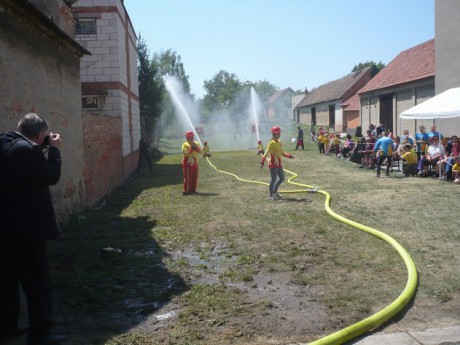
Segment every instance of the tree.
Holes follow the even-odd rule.
[[[162,82],[158,77],[158,70],[155,65],[150,62],[149,51],[145,41],[139,34],[138,47],[138,65],[139,101],[140,115],[141,115],[143,130],[150,134],[153,130],[156,121],[159,117],[161,113],[162,102],[164,91],[164,86]]]
[[[352,72],[353,73],[357,73],[361,72],[364,68],[368,67],[372,67],[371,73],[371,77],[373,77],[381,70],[385,67],[385,63],[384,65],[381,61],[378,63],[377,63],[373,61],[366,61],[368,62],[360,63],[358,64],[353,67]]]
[[[174,51],[170,49],[154,54],[153,61],[155,61],[155,65],[157,66],[159,75],[163,77],[166,76],[176,76],[182,82],[184,90],[185,91],[190,94],[191,89],[188,75],[186,75],[185,71],[184,66],[181,60],[181,56]],[[190,96],[193,98],[193,95]]]
[[[214,112],[218,112],[230,109],[241,90],[242,84],[235,74],[231,74],[223,70],[214,75],[213,79],[204,81],[204,89],[207,91],[201,102],[201,106],[204,111],[209,114]]]
[[[158,78],[161,82],[163,87],[162,118],[162,122],[161,126],[158,126],[157,131],[162,131],[162,127],[171,125],[177,120],[176,113],[176,109],[170,95],[166,90],[164,82],[164,77],[169,76],[173,76],[179,79],[185,92],[189,95],[193,101],[195,96],[190,93],[191,89],[188,75],[185,72],[184,65],[181,60],[181,56],[169,48],[168,50],[155,53],[152,60],[152,65],[156,67]]]
[[[265,80],[261,81],[259,81],[254,83],[252,82],[247,81],[244,86],[253,87],[255,87],[254,88],[262,102],[266,102],[275,92],[279,91],[279,87],[276,86]]]

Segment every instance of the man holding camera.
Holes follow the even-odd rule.
[[[17,131],[10,131],[0,136],[1,149],[0,154],[0,221],[2,222],[0,232],[0,337],[6,338],[24,333],[23,329],[18,328],[19,312],[19,282],[26,296],[29,320],[27,345],[59,344],[67,338],[50,333],[52,325],[51,288],[45,243],[48,240],[57,239],[59,234],[50,192],[49,186],[58,183],[61,173],[61,158],[59,148],[61,144],[60,134],[53,133],[47,134],[48,124],[40,115],[30,113],[23,116],[18,124]],[[48,157],[43,152],[44,147],[48,147]]]

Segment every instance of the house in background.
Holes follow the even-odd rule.
[[[292,119],[291,112],[291,98],[295,95],[295,91],[290,88],[285,88],[274,93],[268,100],[265,104],[266,113],[266,117],[272,119]]]
[[[140,127],[139,98],[137,68],[137,39],[134,29],[122,0],[79,0],[72,6],[76,22],[76,40],[92,54],[81,58],[80,68],[81,74],[81,89],[82,93],[81,104],[84,126],[84,142],[82,147],[85,158],[84,173],[86,188],[86,204],[93,205],[110,191],[124,182],[136,170],[138,159],[138,144],[141,136]]]
[[[358,128],[361,128],[361,123],[359,114],[360,110],[360,100],[358,92],[351,97],[347,100],[342,103],[343,118],[347,132],[351,134],[360,136],[362,131],[359,131]]]
[[[417,104],[434,96],[435,78],[435,40],[432,39],[402,52],[396,57],[359,91],[361,122],[363,131],[367,129],[371,123],[375,125],[382,124],[386,130],[390,130],[401,136],[403,129],[408,129],[412,135],[417,131],[418,125],[423,124],[429,129],[433,120],[416,121],[412,120],[400,120],[399,114]]]
[[[74,21],[69,1],[55,0],[36,0],[32,1],[0,0],[0,69],[1,73],[0,94],[0,127],[2,133],[10,129],[15,129],[20,118],[29,111],[41,114],[48,122],[50,131],[60,133],[63,141],[61,148],[63,164],[59,183],[50,188],[58,222],[65,222],[72,213],[82,210],[85,205],[86,191],[85,180],[83,176],[84,157],[83,148],[84,144],[83,125],[81,108],[80,57],[90,53],[74,40]]]
[[[296,107],[297,116],[299,123],[308,125],[328,127],[335,131],[345,132],[347,129],[347,122],[344,118],[342,106],[342,103],[347,100],[366,84],[371,78],[371,68],[369,67],[357,73],[353,73],[315,88],[306,94],[303,99]]]
[[[308,92],[309,91],[305,90],[305,93],[293,96],[291,99],[291,120],[296,123],[300,123],[300,118],[299,113],[296,109],[296,107],[303,99]]]

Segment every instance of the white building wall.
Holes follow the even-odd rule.
[[[93,7],[97,8],[108,7],[117,7],[117,12],[112,11],[91,14],[90,10],[83,16],[89,18],[96,17],[96,34],[80,35],[77,38],[84,47],[93,53],[81,59],[81,82],[86,83],[106,83],[108,92],[101,105],[101,109],[108,115],[122,117],[123,155],[127,155],[138,149],[138,143],[140,139],[140,118],[138,97],[137,64],[137,39],[133,28],[126,14],[121,0],[80,0],[73,6],[78,7]]]
[[[436,95],[454,87],[460,87],[460,65],[458,62],[460,58],[460,37],[459,33],[460,27],[460,1],[456,0],[435,0],[435,43],[436,59],[435,63],[436,69],[436,74],[435,87]],[[460,118],[436,120],[436,125],[441,128],[442,134],[447,136],[460,135]]]

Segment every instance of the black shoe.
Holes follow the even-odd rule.
[[[67,341],[67,337],[64,335],[48,334],[48,335],[40,337],[33,337],[33,336],[28,338],[27,345],[58,345],[63,343]]]

